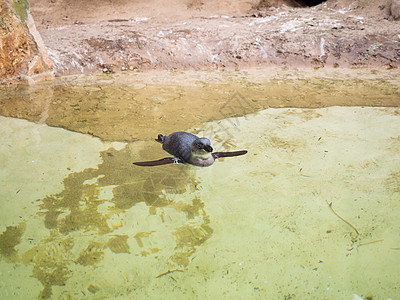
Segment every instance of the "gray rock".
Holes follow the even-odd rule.
[[[390,13],[394,20],[400,20],[400,0],[392,0],[390,9]]]

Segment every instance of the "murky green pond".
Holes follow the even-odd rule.
[[[0,299],[354,299],[399,299],[400,219],[400,87],[399,71],[289,70],[254,70],[247,72],[166,72],[123,75],[82,76],[62,78],[55,82],[31,86],[0,87],[0,205]],[[168,134],[179,129],[209,137],[216,151],[249,150],[246,156],[221,159],[208,169],[184,165],[168,165],[149,168],[134,166],[131,162],[163,158],[167,155],[154,140],[159,133]]]

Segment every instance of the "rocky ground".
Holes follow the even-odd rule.
[[[46,48],[40,35],[36,28],[35,23],[29,11],[29,4],[27,0],[16,1],[6,0],[0,0],[0,84],[5,83],[25,81],[31,83],[54,78],[54,73],[52,67],[52,63],[48,57]]]
[[[311,7],[291,7],[277,1],[274,7],[257,2],[231,1],[195,1],[176,0],[168,3],[158,0],[141,3],[126,0],[112,1],[103,0],[94,2],[67,0],[31,0],[31,12],[46,46],[57,76],[81,73],[140,71],[152,69],[161,70],[210,69],[239,69],[257,66],[290,66],[377,67],[396,68],[400,66],[400,22],[393,20],[389,13],[390,1],[384,0],[363,1],[333,0]]]

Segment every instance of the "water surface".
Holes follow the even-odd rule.
[[[131,76],[72,77],[34,87],[4,87],[0,104],[0,137],[1,182],[0,245],[0,298],[28,299],[32,297],[58,299],[80,298],[199,299],[209,298],[222,299],[352,299],[359,296],[365,299],[397,299],[398,289],[400,246],[400,184],[400,133],[399,84],[390,72],[380,73],[347,74],[344,80],[333,74],[313,74],[309,76],[299,72],[285,70],[278,74],[244,73],[165,73]],[[166,156],[154,139],[158,133],[168,133],[175,130],[188,130],[210,138],[216,151],[249,149],[247,156],[221,159],[208,169],[176,164],[145,169],[132,165],[133,161],[162,158]]]

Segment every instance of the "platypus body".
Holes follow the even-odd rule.
[[[247,150],[244,150],[232,152],[214,152],[209,139],[205,138],[200,138],[195,135],[185,132],[175,132],[167,136],[159,134],[156,141],[162,143],[162,148],[175,157],[169,157],[154,161],[138,162],[132,163],[139,166],[155,166],[174,163],[184,163],[204,167],[212,165],[217,158],[224,157],[229,157],[243,155],[247,153]]]

